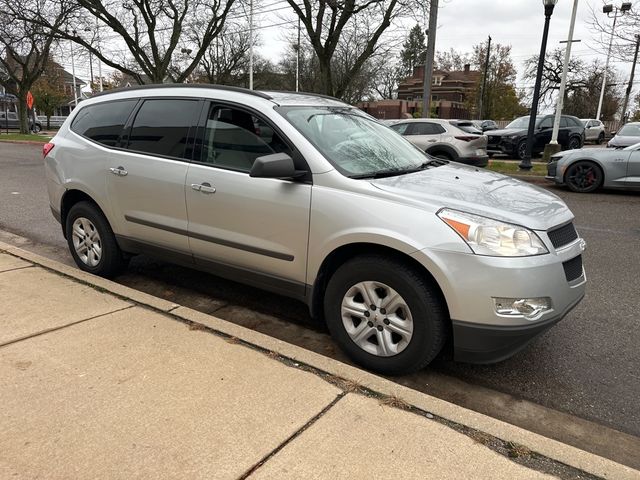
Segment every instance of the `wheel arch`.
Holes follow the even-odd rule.
[[[442,144],[437,144],[439,145],[432,146],[426,149],[425,152],[430,155],[434,156],[440,153],[445,154],[449,156],[451,160],[455,160],[459,158],[459,154],[455,150],[454,148],[448,145]]]
[[[310,312],[312,317],[318,319],[323,319],[323,297],[329,280],[338,268],[347,261],[358,256],[377,254],[396,260],[414,268],[424,276],[436,289],[448,316],[449,310],[446,298],[441,287],[432,273],[416,259],[406,253],[391,247],[383,245],[363,242],[344,244],[336,248],[325,257],[319,269],[309,295],[308,302]]]
[[[65,226],[67,217],[70,210],[74,205],[81,201],[87,201],[95,205],[109,222],[106,212],[96,200],[90,195],[84,191],[77,188],[72,188],[67,190],[66,190],[61,199],[60,206],[60,212],[61,224],[64,237],[66,240],[66,230]]]

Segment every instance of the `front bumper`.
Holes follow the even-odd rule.
[[[460,157],[455,161],[468,165],[482,167],[487,167],[489,158],[487,154],[483,156],[476,156]]]
[[[536,231],[551,253],[529,257],[494,257],[437,250],[422,250],[411,255],[431,273],[442,290],[452,323],[455,358],[462,361],[488,363],[504,360],[526,346],[531,340],[559,321],[578,304],[585,294],[586,278],[580,257],[584,250],[584,241],[580,238],[556,250],[546,232]],[[545,297],[551,299],[551,308],[531,320],[520,315],[503,315],[496,312],[495,298],[534,298]]]
[[[560,314],[529,325],[511,326],[490,326],[452,320],[454,347],[454,357],[456,361],[480,364],[494,363],[502,361],[512,356],[522,350],[532,341],[561,320],[575,306],[582,300],[582,296]]]
[[[514,153],[516,145],[512,139],[508,138],[502,138],[500,136],[497,142],[488,143],[487,148],[487,152],[490,154],[505,154],[510,155]]]

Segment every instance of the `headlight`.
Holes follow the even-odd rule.
[[[533,231],[523,227],[464,212],[442,208],[437,215],[464,239],[475,254],[491,256],[502,256],[513,257],[538,255],[548,253],[547,249],[537,235]]]

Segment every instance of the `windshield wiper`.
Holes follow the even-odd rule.
[[[389,177],[419,172],[429,167],[436,167],[448,164],[449,161],[442,159],[432,158],[415,167],[400,169],[398,168],[388,169],[372,172],[362,174],[350,175],[349,178],[356,179],[372,179]]]
[[[310,122],[310,120],[317,116],[335,115],[339,115],[354,116],[360,118],[367,118],[361,114],[353,111],[353,109],[347,108],[339,107],[337,108],[331,108],[324,112],[315,113],[311,115],[307,118],[307,122]]]

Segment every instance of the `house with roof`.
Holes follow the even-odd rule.
[[[435,70],[432,77],[431,106],[438,118],[451,119],[472,119],[476,113],[476,105],[470,105],[483,73],[471,69],[469,64],[465,64],[464,70],[454,71]],[[375,117],[391,119],[411,117],[422,109],[424,74],[424,65],[419,65],[414,68],[412,76],[400,82],[397,89],[397,99],[391,100],[387,99],[375,102],[365,102],[358,105],[363,110]]]

